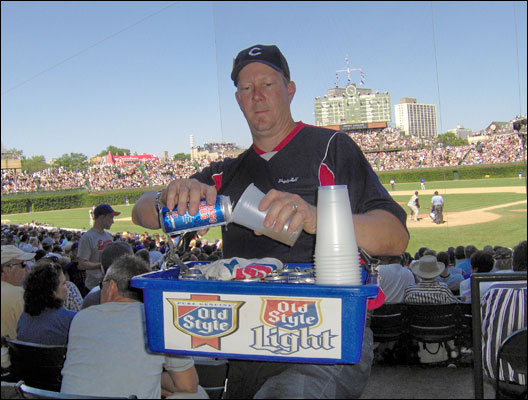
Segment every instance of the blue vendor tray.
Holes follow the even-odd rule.
[[[367,306],[367,299],[377,297],[378,285],[338,286],[307,284],[201,280],[191,281],[178,279],[179,267],[167,270],[154,272],[132,278],[131,286],[143,289],[149,348],[155,352],[183,355],[266,361],[330,364],[354,364],[360,361]],[[299,266],[302,270],[312,266],[308,264],[289,264],[289,268]]]

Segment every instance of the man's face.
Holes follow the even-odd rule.
[[[274,135],[282,126],[286,126],[291,122],[290,104],[295,93],[295,84],[292,82],[286,83],[282,74],[265,64],[258,62],[254,62],[244,67],[240,72],[238,76],[238,83],[236,97],[238,103],[247,121],[253,135]]]
[[[110,214],[107,214],[102,217],[103,219],[103,225],[104,229],[110,229],[110,228],[114,222],[114,216],[112,213],[108,213]]]
[[[25,261],[14,259],[2,266],[2,280],[10,283],[15,286],[20,286],[24,279],[27,272],[27,266]]]
[[[59,279],[59,284],[56,291],[56,297],[63,300],[66,300],[67,288],[65,282],[66,282],[65,275],[62,273],[61,272]]]

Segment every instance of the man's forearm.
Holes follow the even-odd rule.
[[[93,262],[82,259],[79,259],[79,261],[78,268],[81,270],[90,270],[101,269],[102,264],[100,263]]]
[[[356,235],[357,245],[366,250],[369,254],[378,256],[381,255],[399,255],[405,252],[409,240],[409,236],[399,219],[387,211],[381,210],[374,210],[364,214],[357,214],[353,216]]]

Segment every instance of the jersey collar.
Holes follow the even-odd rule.
[[[290,142],[302,128],[306,126],[302,121],[299,121],[296,125],[294,129],[280,142],[278,146],[277,146],[271,151],[274,152],[278,152]],[[253,145],[253,147],[255,151],[258,155],[261,155],[267,153],[259,148],[255,145]]]

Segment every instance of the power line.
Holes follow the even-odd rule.
[[[17,84],[2,92],[2,95],[6,94],[15,89],[23,85],[63,64],[87,51],[112,38],[135,26],[156,15],[162,12],[180,2],[174,2],[166,6],[153,13],[148,15],[120,30],[94,43],[72,55],[60,61],[52,66],[47,68]]]

